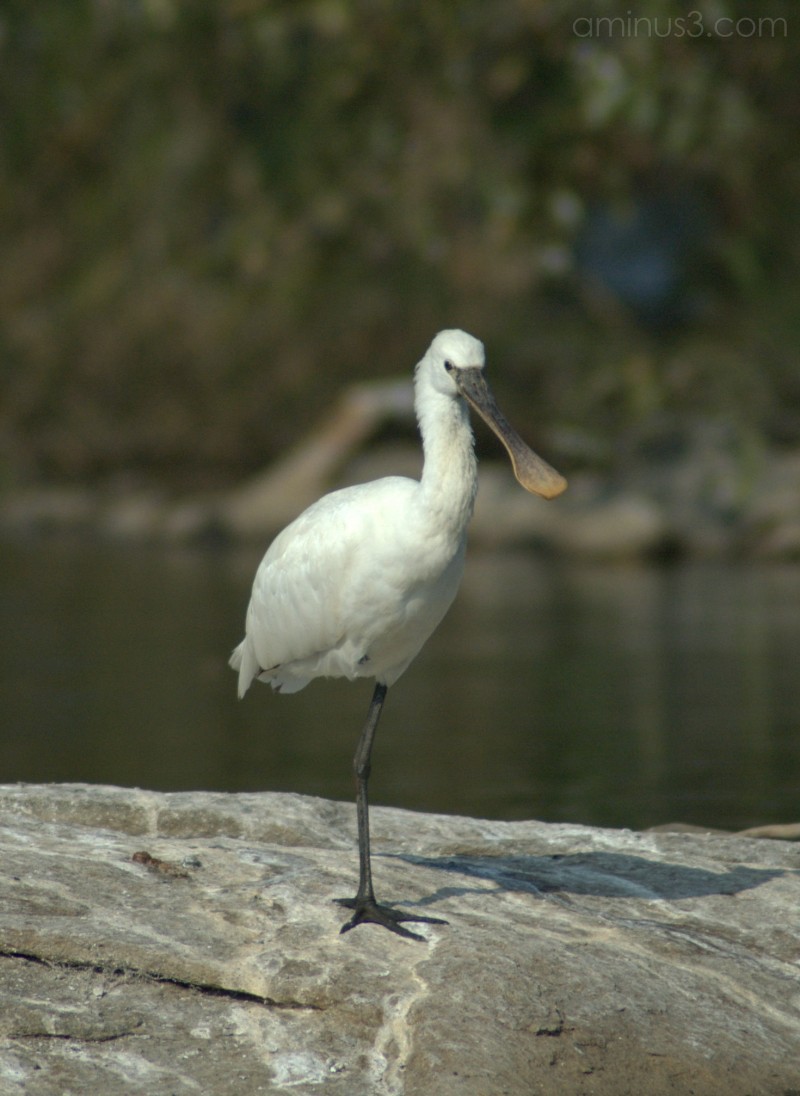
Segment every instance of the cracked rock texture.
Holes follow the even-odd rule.
[[[637,833],[535,823],[503,823],[375,809],[372,815],[378,896],[448,918],[448,926],[421,926],[422,945],[366,925],[340,937],[343,912],[331,900],[354,892],[356,867],[354,807],[295,795],[162,794],[126,789],[74,785],[0,787],[0,1093],[51,1094],[344,1094],[355,1096],[526,1096],[537,1094],[798,1096],[800,1083],[800,846],[780,841],[693,833]]]

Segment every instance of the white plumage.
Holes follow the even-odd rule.
[[[258,568],[247,613],[245,637],[233,653],[230,664],[239,673],[238,695],[243,696],[254,678],[271,684],[276,691],[297,692],[317,676],[376,679],[376,690],[357,756],[361,874],[358,897],[345,903],[357,911],[345,929],[363,921],[376,921],[405,936],[416,936],[398,925],[400,920],[424,920],[376,903],[370,878],[366,791],[371,744],[386,689],[397,681],[446,613],[457,591],[463,571],[467,529],[477,488],[477,470],[467,401],[476,408],[507,446],[518,480],[529,490],[551,498],[565,488],[565,481],[522,442],[497,409],[483,377],[484,351],[482,343],[461,330],[440,331],[415,370],[415,407],[423,442],[424,462],[421,481],[396,476],[332,492],[313,504],[275,538]]]
[[[397,477],[348,488],[327,495],[309,508],[276,538],[257,571],[247,615],[246,636],[231,662],[239,671],[239,692],[242,696],[256,676],[282,692],[296,692],[317,676],[356,678],[372,677],[392,686],[444,615],[456,592],[463,567],[463,535],[456,530],[430,538],[432,513],[413,481]],[[417,548],[424,544],[424,559]]]

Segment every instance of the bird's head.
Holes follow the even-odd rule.
[[[455,377],[459,370],[472,369],[483,370],[485,363],[484,343],[460,329],[442,330],[437,334],[427,352],[426,357],[430,366],[430,375],[435,387],[446,394],[459,395]]]
[[[567,485],[566,480],[530,448],[513,428],[498,407],[484,375],[485,355],[483,343],[462,330],[450,329],[438,333],[418,367],[436,391],[454,398],[463,398],[474,408],[499,438],[508,452],[517,481],[528,491],[549,499],[561,494]]]

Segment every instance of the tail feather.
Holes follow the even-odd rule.
[[[254,652],[249,637],[246,638],[235,648],[230,657],[229,664],[238,674],[238,695],[240,699],[244,696],[253,680],[257,677],[261,670]]]

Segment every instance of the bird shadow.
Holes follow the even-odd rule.
[[[493,883],[497,891],[527,893],[539,898],[552,896],[568,902],[569,896],[619,898],[669,901],[718,895],[732,895],[761,886],[788,873],[786,869],[761,868],[739,865],[729,870],[720,871],[650,860],[641,856],[619,853],[589,852],[584,854],[561,854],[546,856],[490,856],[458,855],[443,857],[424,857],[407,854],[389,854],[411,864]],[[431,905],[445,898],[471,893],[487,893],[487,887],[447,886],[411,905]]]

